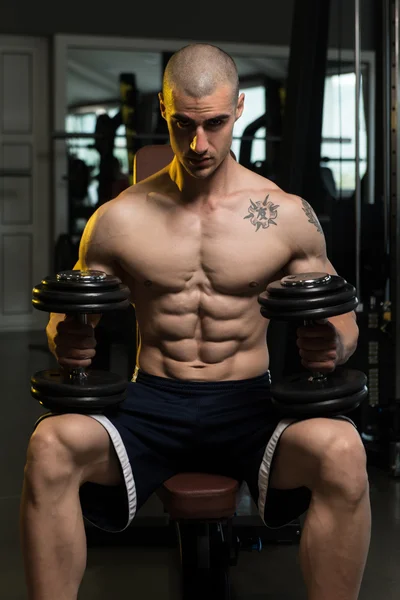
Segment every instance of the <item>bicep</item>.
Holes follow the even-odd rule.
[[[79,258],[73,270],[96,270],[104,272],[110,275],[116,275],[112,250],[109,246],[109,242],[103,237],[99,225],[99,219],[96,212],[89,220],[84,230],[80,241],[79,250]]]
[[[290,258],[283,270],[285,275],[305,273],[327,273],[333,275],[338,275],[327,255],[326,244],[324,233],[315,213],[309,204],[303,199],[299,198],[293,211],[289,224],[290,235],[289,236],[291,248]]]
[[[295,240],[294,248],[290,259],[282,270],[283,276],[288,275],[293,275],[305,273],[319,273],[333,275],[339,275],[327,255],[325,237],[322,229],[312,209],[308,210],[309,205],[303,200],[303,209],[308,219],[307,223],[299,221],[292,229],[292,239]],[[337,328],[343,328],[343,326],[353,328],[356,317],[354,311],[345,314],[329,318]]]
[[[327,256],[325,238],[322,234],[316,232],[303,239],[301,235],[297,241],[296,247],[290,259],[283,269],[285,275],[304,273],[327,273],[333,275],[338,274]]]

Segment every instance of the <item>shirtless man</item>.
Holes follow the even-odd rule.
[[[67,414],[39,420],[28,446],[21,514],[26,576],[30,600],[76,600],[86,564],[86,542],[82,514],[99,527],[116,532],[127,527],[148,497],[169,477],[186,469],[214,472],[246,480],[266,525],[281,526],[307,511],[300,547],[300,560],[309,600],[357,600],[370,540],[370,504],[365,452],[354,424],[345,419],[315,418],[294,422],[280,421],[269,403],[269,356],[266,344],[267,320],[261,316],[257,298],[269,282],[288,274],[316,271],[336,273],[327,257],[322,229],[306,201],[288,194],[269,181],[238,164],[230,154],[233,126],[244,109],[244,96],[239,94],[237,70],[230,56],[210,45],[192,44],[175,53],[165,70],[160,108],[168,125],[174,158],[169,166],[99,208],[88,224],[82,237],[78,269],[98,269],[117,276],[130,287],[141,335],[140,363],[129,389],[129,398],[119,410],[98,416]],[[324,325],[298,330],[298,345],[304,367],[328,372],[347,361],[357,347],[358,331],[354,313],[329,319]],[[95,353],[95,322],[86,327],[52,314],[47,327],[49,345],[61,365],[88,367]]]

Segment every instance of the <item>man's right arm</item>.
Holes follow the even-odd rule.
[[[46,332],[49,349],[61,364],[71,367],[76,366],[87,367],[94,355],[95,340],[93,330],[100,320],[102,315],[88,315],[88,326],[77,325],[76,329],[71,322],[67,324],[68,319],[66,314],[51,313],[46,328]],[[102,205],[92,216],[87,223],[80,242],[79,251],[79,258],[73,269],[78,270],[85,270],[92,269],[106,272],[108,274],[116,274],[113,265],[114,259],[108,243],[109,237],[101,232],[109,230],[109,220],[106,205]],[[57,344],[56,336],[63,333],[66,342]]]

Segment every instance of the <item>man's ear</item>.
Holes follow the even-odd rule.
[[[164,100],[162,92],[159,92],[158,95],[159,102],[161,115],[165,120],[166,117],[166,109]]]
[[[244,104],[245,94],[242,92],[239,97],[237,103],[236,112],[236,116],[235,120],[239,119],[243,112],[244,108]]]

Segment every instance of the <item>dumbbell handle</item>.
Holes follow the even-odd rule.
[[[85,367],[74,367],[74,368],[66,370],[65,375],[66,380],[72,382],[76,385],[79,385],[80,383],[84,383],[88,375],[86,371]],[[78,323],[85,324],[85,326],[88,322],[88,315],[85,313],[74,314],[74,317]]]
[[[88,322],[88,314],[86,313],[77,313],[79,314],[75,314],[74,317],[79,323],[86,325]]]
[[[318,371],[311,371],[311,376],[310,380],[314,382],[322,382],[326,380],[327,378],[325,374]],[[313,320],[307,319],[305,320],[304,321],[304,325],[307,326],[313,326],[317,323]]]

